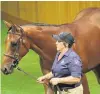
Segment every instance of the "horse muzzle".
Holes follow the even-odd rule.
[[[1,70],[3,74],[7,75],[12,73],[14,69],[14,68],[9,67],[11,68],[7,67],[1,67]]]
[[[1,66],[1,70],[3,74],[7,75],[13,73],[15,67],[16,69],[17,66],[19,61],[20,60],[16,59],[12,62],[6,63]]]
[[[18,63],[17,59],[16,61],[13,61],[13,63],[8,64],[10,65],[3,65],[1,68],[2,73],[6,75],[13,73],[15,67],[16,68],[18,64]]]

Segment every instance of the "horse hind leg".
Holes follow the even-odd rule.
[[[45,65],[45,69],[44,67],[43,64],[47,64],[50,62],[47,60],[43,60],[45,59],[40,58],[40,65],[42,72],[44,75],[48,73],[49,72],[51,71],[48,69],[46,69],[48,67]],[[54,92],[50,86],[44,85],[45,94],[54,94]],[[49,67],[51,67],[50,65]]]
[[[88,86],[88,82],[85,74],[83,74],[82,79],[83,90],[83,94],[90,94],[89,87]]]
[[[100,84],[100,65],[99,65],[93,69],[94,74],[95,73],[98,83]]]

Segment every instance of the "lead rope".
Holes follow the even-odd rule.
[[[58,85],[56,85],[53,87],[54,89],[55,94],[57,94],[57,92],[58,90],[59,94],[63,94],[62,93]]]
[[[26,72],[19,67],[17,67],[17,70],[25,74],[25,75],[30,76],[32,79],[37,80],[38,77],[34,76]],[[58,90],[59,94],[62,94],[60,89],[58,85],[54,86],[54,92],[55,92],[55,94],[57,94],[57,90]],[[46,84],[48,86],[49,84]],[[57,87],[55,88],[55,87]]]
[[[17,67],[17,70],[23,73],[28,76],[37,81],[37,79],[38,77],[32,75],[26,72],[19,67]],[[44,84],[47,86],[49,86],[49,84]]]
[[[24,72],[21,68],[17,67],[17,71],[18,70],[22,72],[26,75],[30,76],[32,79],[37,80],[37,77],[25,72],[25,70]]]
[[[59,94],[63,94],[62,93],[58,85],[56,85],[57,89],[59,93]]]

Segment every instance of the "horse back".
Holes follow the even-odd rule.
[[[89,9],[85,9],[81,11],[80,11],[74,20],[74,22],[78,20],[79,20],[85,16],[89,15],[91,12],[98,10],[100,10],[99,8],[87,8]]]

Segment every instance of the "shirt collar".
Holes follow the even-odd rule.
[[[68,51],[66,51],[64,55],[67,56],[72,52],[72,48],[69,48]]]
[[[64,55],[67,56],[72,52],[72,48],[69,48],[68,51],[66,51]],[[57,56],[59,56],[60,52],[57,52]]]

